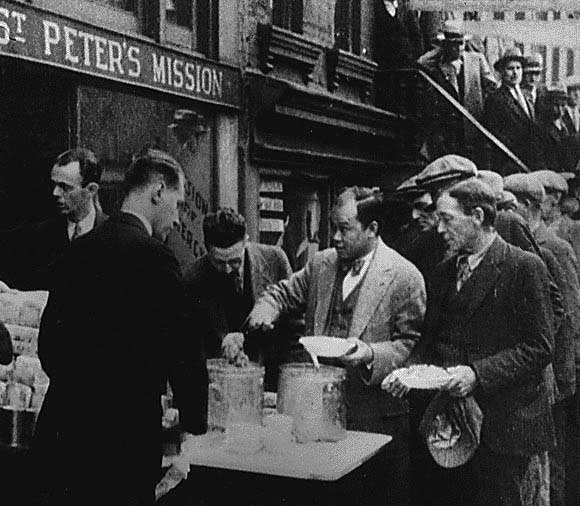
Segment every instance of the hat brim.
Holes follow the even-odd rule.
[[[516,56],[505,56],[496,61],[493,66],[495,70],[500,71],[508,62],[513,61],[517,61],[521,63],[523,69],[525,63],[525,59],[524,57]]]
[[[475,177],[475,174],[467,174],[464,172],[448,172],[450,173],[442,174],[438,175],[428,176],[422,179],[417,179],[417,186],[422,189],[431,190],[441,186],[446,185],[473,177]]]

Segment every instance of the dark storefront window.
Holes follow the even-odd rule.
[[[515,12],[515,20],[518,21],[522,21],[526,19],[526,13],[521,11],[517,11],[519,12]]]
[[[303,33],[303,0],[273,0],[273,25],[298,33]]]
[[[548,12],[546,11],[535,12],[535,20],[542,21],[548,21]]]
[[[559,11],[554,11],[553,14],[553,19],[556,20],[560,20],[561,18],[561,12]]]
[[[337,0],[335,10],[335,40],[337,47],[345,51],[359,55],[361,51],[361,7],[360,0]]]
[[[502,11],[495,11],[493,14],[493,19],[502,21],[505,20],[505,13]]]

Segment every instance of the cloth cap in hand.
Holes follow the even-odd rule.
[[[470,160],[462,156],[450,154],[452,155],[446,155],[435,160],[425,167],[416,177],[416,183],[419,187],[432,188],[440,187],[455,182],[472,177],[477,176],[478,172],[477,166]]]
[[[482,411],[473,396],[458,398],[452,397],[446,392],[438,392],[428,406],[423,416],[419,429],[435,462],[443,468],[452,468],[460,466],[468,462],[473,456],[480,443],[480,436],[483,417]]]

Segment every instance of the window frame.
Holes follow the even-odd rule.
[[[362,31],[361,20],[361,0],[336,0],[334,22],[335,38],[335,47],[348,53],[361,56],[362,52],[362,44],[361,35]],[[344,34],[338,27],[345,27]]]
[[[303,34],[304,22],[304,4],[303,0],[272,0],[272,24],[278,27],[292,32],[298,34]]]

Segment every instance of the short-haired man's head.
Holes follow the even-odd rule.
[[[130,166],[125,176],[124,183],[124,194],[127,195],[137,190],[143,189],[152,183],[162,181],[167,188],[177,190],[184,179],[183,171],[179,163],[166,152],[156,149],[147,149],[137,156]]]
[[[215,270],[220,274],[227,277],[231,276],[236,277],[242,275],[242,268],[246,245],[246,224],[244,218],[239,214],[230,208],[219,208],[216,212],[207,214],[203,221],[204,240],[208,254],[208,259]]]
[[[350,261],[362,257],[370,252],[376,244],[382,208],[382,194],[376,189],[363,188],[355,186],[342,190],[335,201],[331,215],[332,234],[333,244],[341,261]]]
[[[456,199],[463,212],[467,215],[472,215],[475,209],[480,208],[483,212],[483,216],[482,227],[486,228],[493,227],[496,217],[497,212],[496,205],[496,197],[492,189],[486,184],[474,178],[458,183],[444,192],[451,197]]]
[[[246,239],[246,225],[244,217],[232,209],[224,207],[219,209],[215,212],[209,213],[204,217],[203,224],[204,241],[208,251],[211,247],[226,248]]]
[[[343,205],[350,200],[354,200],[357,211],[357,218],[365,229],[369,227],[373,222],[377,222],[377,231],[383,220],[383,195],[378,188],[373,188],[354,186],[341,189],[335,201],[335,207]]]
[[[63,167],[73,162],[79,162],[79,169],[82,180],[82,187],[92,182],[99,183],[102,175],[102,169],[95,155],[92,151],[85,148],[75,148],[59,154],[55,161],[54,166]]]

